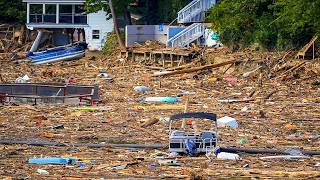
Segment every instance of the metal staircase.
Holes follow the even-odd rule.
[[[177,21],[180,24],[193,23],[185,29],[171,38],[167,41],[167,46],[170,47],[182,47],[189,46],[189,44],[195,41],[200,39],[204,34],[205,29],[202,23],[200,22],[203,22],[205,17],[205,11],[206,11],[215,5],[217,0],[194,0],[191,2],[186,6],[178,12],[178,16]]]
[[[178,12],[178,20],[177,18],[178,23],[182,24],[183,23],[204,22],[205,12],[206,11],[212,7],[216,2],[216,0],[194,0]]]
[[[204,31],[205,29],[203,24],[201,23],[193,23],[193,24],[189,26],[185,29],[171,38],[167,41],[167,46],[170,47],[183,47],[187,46],[194,41],[195,41],[201,37],[202,35],[203,37]]]

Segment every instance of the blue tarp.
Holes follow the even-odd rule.
[[[65,164],[76,164],[76,159],[72,158],[67,158],[51,157],[48,157],[44,158],[36,158],[30,159],[29,158],[28,163],[33,164],[62,164],[60,165]]]

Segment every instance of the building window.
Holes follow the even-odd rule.
[[[93,30],[92,33],[92,39],[100,39],[100,31],[98,30]]]

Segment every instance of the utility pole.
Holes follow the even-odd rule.
[[[118,40],[118,42],[121,48],[124,49],[125,47],[121,39],[120,32],[117,21],[116,15],[112,2],[112,0],[109,0],[109,5],[111,12],[113,20],[115,32]]]

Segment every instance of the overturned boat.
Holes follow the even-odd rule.
[[[81,57],[85,56],[85,50],[87,46],[87,44],[83,42],[78,42],[80,43],[71,44],[64,46],[52,48],[43,51],[31,52],[27,55],[27,59],[31,60],[33,64],[42,64],[55,62],[60,61],[64,61],[80,59]]]

